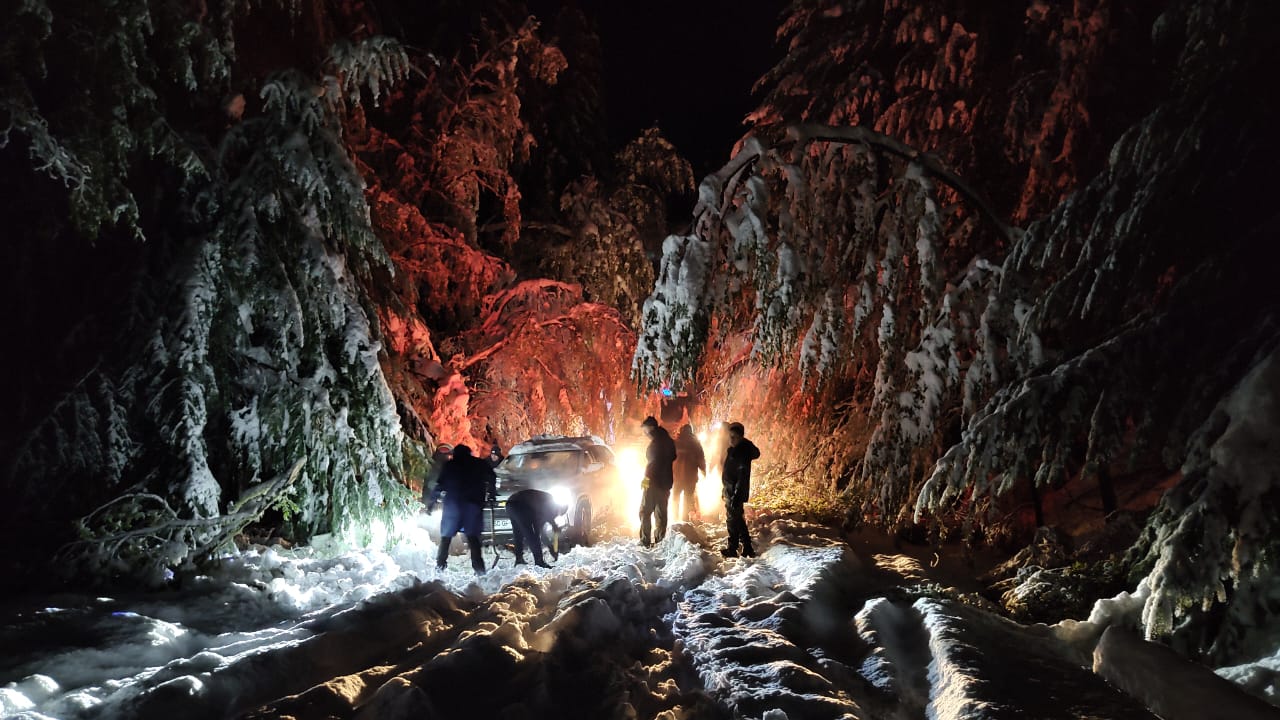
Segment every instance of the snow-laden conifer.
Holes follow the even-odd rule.
[[[215,150],[169,127],[172,81],[187,89],[216,90],[226,80],[230,46],[220,42],[216,17],[203,27],[164,4],[101,9],[120,14],[105,37],[60,36],[55,29],[73,18],[27,2],[17,20],[33,16],[52,28],[23,51],[83,53],[82,60],[58,65],[95,93],[83,109],[102,119],[76,124],[63,115],[41,116],[42,80],[23,64],[7,80],[5,101],[23,109],[4,139],[29,143],[33,169],[66,183],[77,228],[90,237],[113,223],[149,239],[153,264],[139,273],[127,333],[119,341],[133,353],[104,357],[28,435],[7,470],[8,485],[35,508],[57,498],[88,513],[78,523],[80,538],[63,549],[63,569],[93,577],[132,575],[154,583],[210,560],[243,528],[274,506],[296,538],[329,531],[349,541],[369,541],[372,526],[408,511],[401,467],[404,436],[379,360],[379,329],[365,288],[371,272],[389,272],[389,260],[370,224],[364,184],[345,148],[341,117],[367,91],[375,102],[408,71],[405,53],[392,41],[376,38],[336,47],[318,75],[285,68],[268,76],[260,91],[260,111],[236,116]],[[168,197],[176,221],[141,215],[126,177],[140,157],[162,163],[179,184]]]
[[[1020,506],[1038,525],[1053,521],[1042,498],[1088,497],[1102,516],[1118,508],[1116,476],[1138,484],[1160,477],[1193,495],[1203,490],[1211,514],[1196,521],[1189,503],[1175,504],[1155,516],[1138,551],[1160,596],[1147,612],[1149,634],[1190,638],[1212,612],[1227,612],[1212,649],[1217,659],[1238,658],[1247,617],[1270,618],[1245,567],[1214,559],[1205,573],[1181,571],[1179,562],[1204,542],[1252,557],[1267,521],[1230,511],[1234,484],[1193,482],[1196,427],[1277,340],[1277,296],[1258,293],[1269,281],[1259,260],[1276,233],[1254,181],[1274,165],[1274,100],[1260,103],[1234,76],[1266,77],[1267,40],[1257,28],[1276,18],[1273,6],[1250,2],[1237,13],[1210,12],[1200,3],[1176,3],[1150,28],[1103,22],[1097,8],[1045,9],[1024,18],[1029,38],[1046,32],[1054,68],[1043,93],[1024,84],[979,91],[974,77],[996,78],[1002,31],[989,23],[1006,9],[965,5],[957,15],[915,3],[794,3],[780,33],[793,50],[762,82],[769,94],[732,159],[702,184],[694,228],[716,259],[705,314],[709,336],[672,338],[656,329],[678,326],[675,311],[646,316],[642,335],[669,338],[637,348],[637,366],[661,370],[637,376],[649,384],[698,376],[716,381],[711,404],[766,428],[788,428],[765,441],[774,481],[762,483],[765,498],[805,477],[809,488],[843,487],[851,521],[964,527],[969,535],[996,539],[1021,523]],[[1132,51],[1100,27],[1150,38],[1165,50],[1172,93],[1125,118],[1095,104],[1102,58]],[[1081,118],[1112,124],[1110,153],[1090,153]],[[977,151],[979,135],[1007,144],[1008,168]],[[679,293],[659,281],[652,308],[681,310],[663,300]],[[774,389],[817,376],[815,394]],[[1056,22],[1080,30],[1069,43],[1050,33]],[[1241,468],[1261,449],[1232,444]],[[659,278],[670,278],[681,257],[669,255]],[[763,368],[743,363],[744,337]],[[991,179],[1013,170],[1012,187]],[[1275,505],[1270,493],[1258,492],[1262,508]],[[1209,643],[1191,639],[1185,647],[1208,651]],[[825,355],[829,342],[842,342],[835,357]],[[984,117],[994,121],[992,133],[979,132]],[[1234,37],[1230,50],[1212,38]],[[799,418],[811,432],[794,432]]]

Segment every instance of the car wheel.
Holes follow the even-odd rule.
[[[589,499],[583,497],[578,500],[571,519],[571,523],[575,529],[576,541],[584,547],[591,547],[592,506]]]

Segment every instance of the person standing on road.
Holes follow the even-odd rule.
[[[643,493],[640,511],[641,524],[640,533],[641,544],[646,548],[662,540],[666,533],[669,494],[673,483],[673,465],[676,455],[675,445],[669,433],[661,427],[652,415],[642,420],[642,429],[650,440],[646,453],[647,462],[644,479],[642,483]],[[651,518],[654,526],[651,535]]]
[[[452,446],[445,442],[437,446],[430,459],[428,469],[423,481],[421,497],[421,503],[425,506],[430,506],[430,499],[432,491],[438,484],[439,478],[444,466],[452,458]]]
[[[729,445],[723,462],[722,481],[728,538],[726,547],[721,550],[724,557],[737,557],[740,543],[742,557],[754,557],[755,553],[745,520],[744,507],[750,496],[751,462],[760,457],[760,451],[749,439],[744,438],[744,427],[741,423],[735,422],[728,425]]]
[[[567,511],[567,505],[557,504],[549,493],[534,489],[525,489],[512,494],[507,500],[505,505],[512,524],[515,549],[515,565],[525,564],[524,549],[528,547],[534,559],[535,565],[545,568],[551,567],[544,561],[541,539],[542,529],[549,523],[552,528],[553,538],[552,553],[553,559],[558,559],[558,542],[561,529],[555,519]]]
[[[502,461],[504,457],[498,444],[494,443],[490,448],[489,461],[491,467],[496,468]]]
[[[440,541],[435,565],[439,571],[446,568],[452,537],[459,532],[463,533],[469,546],[472,566],[477,574],[484,574],[485,565],[482,555],[481,535],[483,531],[483,513],[486,502],[496,497],[496,477],[487,460],[473,457],[469,446],[460,443],[453,449],[453,458],[444,464],[437,483],[430,496],[427,512],[433,512],[443,495],[443,510],[440,529]]]
[[[676,458],[673,468],[673,494],[671,499],[675,517],[682,521],[690,521],[698,512],[696,489],[699,472],[705,473],[707,469],[705,455],[701,444],[693,432],[690,424],[684,424],[675,439]]]

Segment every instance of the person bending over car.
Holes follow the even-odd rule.
[[[447,565],[450,544],[454,535],[461,531],[466,538],[470,551],[472,566],[476,574],[484,574],[485,565],[482,555],[481,535],[483,531],[483,512],[486,501],[496,497],[496,475],[487,460],[472,456],[470,447],[460,443],[453,450],[453,459],[445,463],[427,506],[427,511],[433,513],[443,494],[443,511],[441,520],[439,545],[436,562],[437,570],[444,570]]]
[[[553,533],[553,544],[552,551],[553,559],[558,558],[558,545],[560,530],[555,518],[567,512],[567,506],[556,502],[549,493],[534,489],[525,489],[512,494],[506,502],[506,509],[511,520],[515,547],[515,565],[525,564],[524,549],[528,547],[534,559],[535,565],[545,568],[551,567],[544,560],[541,538],[541,531],[545,525],[551,524]]]

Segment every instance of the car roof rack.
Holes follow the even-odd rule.
[[[514,453],[518,450],[523,451],[557,445],[577,447],[584,450],[587,444],[607,446],[604,440],[596,435],[586,435],[572,436],[553,434],[538,434],[511,447],[509,452]]]

